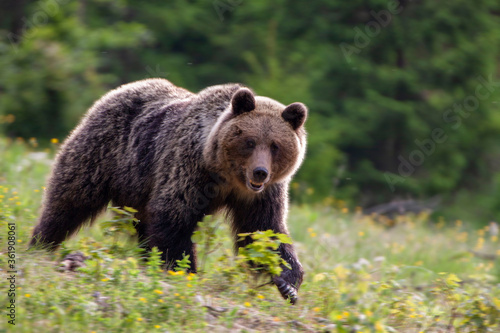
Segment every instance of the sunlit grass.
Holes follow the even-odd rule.
[[[153,257],[147,264],[135,241],[123,233],[117,237],[105,236],[102,221],[112,219],[109,213],[101,217],[92,228],[85,228],[53,254],[38,251],[26,252],[26,246],[37,217],[46,179],[57,143],[46,151],[27,142],[1,140],[0,144],[0,228],[6,232],[8,222],[16,223],[16,248],[18,273],[16,299],[16,332],[60,331],[67,332],[111,332],[218,331],[225,329],[271,331],[327,330],[334,332],[438,332],[454,328],[449,332],[497,332],[500,328],[500,243],[496,224],[475,230],[468,221],[431,221],[427,215],[401,216],[391,220],[373,216],[363,216],[359,209],[350,209],[342,202],[329,197],[320,205],[291,205],[289,213],[289,228],[306,274],[297,305],[292,307],[282,300],[276,288],[249,283],[250,277],[236,269],[228,226],[224,223],[217,229],[215,242],[197,274],[158,270]],[[57,268],[61,257],[72,251],[80,251],[88,257],[85,267],[76,272],[62,272]],[[7,266],[6,237],[0,236],[2,268]],[[5,318],[0,323],[0,329],[11,328]],[[199,259],[203,259],[203,246],[199,246]]]

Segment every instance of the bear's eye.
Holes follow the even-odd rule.
[[[254,140],[252,139],[248,139],[247,138],[246,143],[247,148],[255,148],[256,144]]]
[[[277,144],[273,142],[270,147],[272,153],[275,154],[278,152],[279,148]]]

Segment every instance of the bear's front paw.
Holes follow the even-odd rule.
[[[275,284],[283,297],[283,298],[288,299],[290,300],[291,304],[295,304],[297,302],[298,298],[298,293],[297,289],[280,276],[275,276],[273,279],[274,284]]]

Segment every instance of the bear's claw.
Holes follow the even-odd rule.
[[[286,282],[283,278],[279,277],[274,277],[274,282],[283,297],[283,298],[288,299],[290,300],[291,304],[296,304],[296,303],[298,299],[298,293],[297,289],[290,284]]]

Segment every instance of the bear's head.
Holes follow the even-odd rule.
[[[295,103],[285,106],[269,98],[254,95],[252,91],[246,88],[241,88],[233,94],[230,105],[219,118],[209,135],[204,151],[204,156],[207,166],[211,166],[232,184],[237,186],[247,193],[260,193],[268,186],[274,183],[289,179],[293,175],[300,165],[304,156],[306,147],[306,133],[303,125],[307,117],[307,108],[301,103]]]

